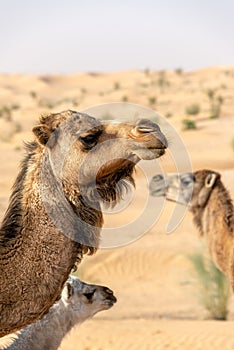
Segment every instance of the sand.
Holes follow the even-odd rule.
[[[123,247],[99,250],[95,256],[85,258],[78,271],[80,277],[87,282],[106,285],[115,291],[118,302],[112,309],[98,314],[93,319],[74,329],[63,342],[60,350],[133,350],[164,350],[168,349],[193,350],[234,349],[234,298],[230,301],[228,322],[210,320],[208,313],[201,304],[198,295],[198,285],[189,256],[203,249],[203,244],[197,236],[190,213],[186,213],[180,225],[169,236],[165,233],[169,217],[175,208],[173,203],[165,203],[157,221],[142,237]],[[36,76],[0,75],[1,106],[19,105],[11,113],[11,120],[6,122],[5,117],[0,117],[0,217],[4,214],[12,185],[17,173],[19,162],[23,155],[22,142],[31,139],[31,129],[40,114],[68,109],[82,110],[96,104],[122,101],[125,96],[131,102],[155,109],[163,115],[170,112],[172,116],[167,119],[182,139],[189,154],[193,170],[205,168],[213,169],[222,173],[224,183],[234,198],[234,150],[231,146],[231,141],[234,137],[234,67],[215,67],[194,72],[183,72],[181,76],[173,72],[165,72],[169,85],[162,90],[158,85],[159,72],[144,72],[136,71],[107,74],[79,74],[68,76]],[[121,226],[137,219],[142,213],[147,197],[147,180],[139,167],[137,171],[136,192],[130,205],[118,214],[105,215],[105,227],[114,227],[121,232]],[[223,96],[224,101],[219,119],[209,119],[209,102],[205,92],[209,88],[214,88],[216,93]],[[197,125],[197,130],[183,131],[181,122],[186,116],[185,107],[193,103],[199,103],[202,111],[196,116],[189,116]],[[176,171],[170,152],[158,162],[165,172]],[[150,203],[151,217],[161,203],[154,198]],[[155,174],[154,167],[146,165],[148,178]],[[154,106],[149,104],[149,96],[157,96],[157,101]],[[174,148],[172,132],[170,136],[170,150]],[[134,232],[129,232],[129,239],[134,239]],[[14,127],[20,125],[17,133]]]

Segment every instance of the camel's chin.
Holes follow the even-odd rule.
[[[146,160],[152,160],[160,157],[165,154],[165,149],[163,148],[150,148],[152,149],[145,148],[141,148],[139,149],[134,151],[135,156],[139,158],[139,159]]]

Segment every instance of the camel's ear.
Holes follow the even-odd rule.
[[[36,126],[32,129],[33,132],[37,138],[39,142],[43,145],[45,145],[48,141],[50,137],[51,133],[51,130],[47,127],[49,126],[41,124]]]
[[[47,144],[48,147],[52,148],[55,144],[58,136],[58,132],[56,132],[56,129],[51,130],[47,125],[39,124],[41,125],[38,125],[33,128],[33,132],[37,138],[40,144],[45,145]],[[48,144],[47,143],[48,141]]]
[[[206,176],[204,185],[198,195],[198,202],[199,206],[204,207],[211,193],[215,183],[218,178],[220,178],[220,175],[216,173],[211,173]]]
[[[67,302],[69,302],[69,300],[72,296],[74,293],[74,291],[72,285],[68,282],[67,281],[63,289],[62,294],[62,298]]]

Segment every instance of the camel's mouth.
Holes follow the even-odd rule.
[[[156,159],[164,155],[166,150],[166,148],[163,144],[162,147],[148,147],[150,148],[143,147],[136,150],[128,157],[128,160],[132,161],[136,163],[140,161],[141,160],[151,160]]]
[[[165,176],[158,174],[153,177],[150,182],[149,186],[150,194],[155,197],[164,196],[168,200],[179,203],[184,205],[189,204],[193,193],[194,177],[192,173],[186,173],[184,174],[169,174]]]
[[[164,198],[167,194],[168,186],[166,182],[166,180],[164,176],[160,174],[156,174],[151,180],[149,184],[149,189],[151,197],[152,196],[158,197],[160,196],[164,196]]]
[[[103,304],[107,307],[105,308],[109,308],[113,307],[116,302],[117,302],[117,298],[113,295],[109,295],[108,297],[104,299]]]
[[[150,160],[155,159],[160,157],[164,154],[166,149],[167,149],[168,145],[167,139],[161,131],[158,125],[148,120],[143,119],[138,121],[138,122],[133,130],[131,130],[130,136],[134,142],[136,142],[132,153],[136,155],[139,159],[146,160]]]

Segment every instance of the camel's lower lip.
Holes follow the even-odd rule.
[[[117,302],[117,298],[113,296],[112,297],[105,299],[105,304],[110,305],[112,305],[116,303]]]
[[[136,149],[128,158],[128,160],[135,162],[135,163],[139,161],[140,159],[145,160],[152,160],[161,157],[165,152],[165,148],[156,148],[150,147],[152,148],[147,148],[141,147],[143,148]]]

